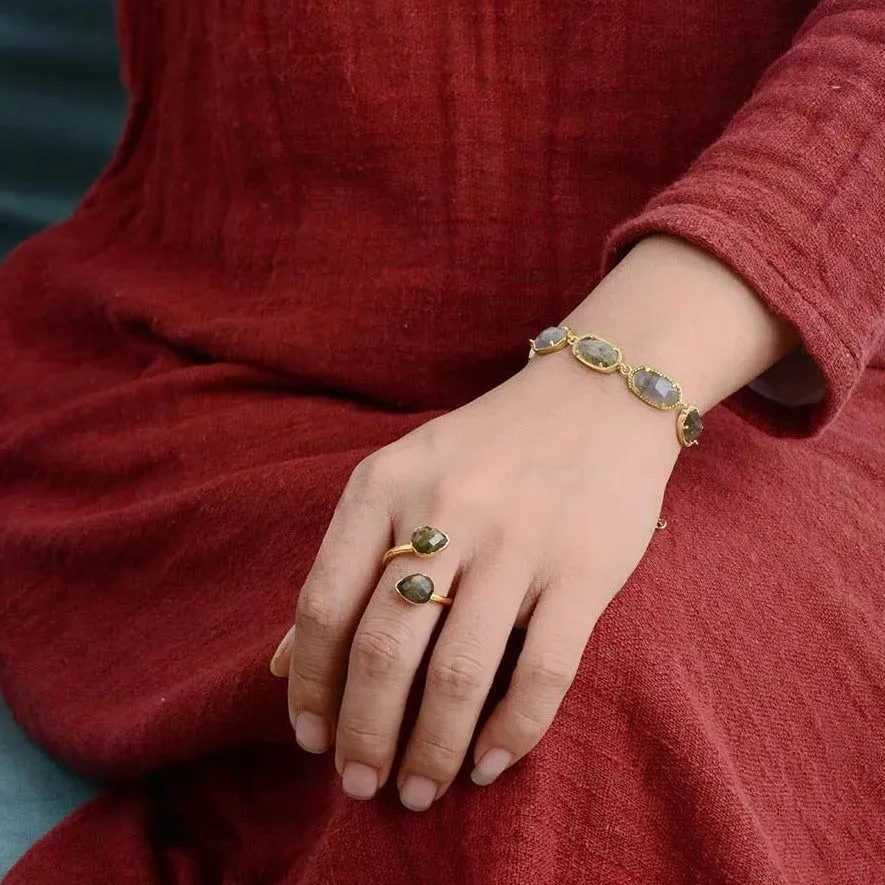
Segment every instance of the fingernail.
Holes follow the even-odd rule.
[[[325,719],[311,712],[299,712],[295,719],[295,735],[297,743],[305,750],[312,753],[323,753],[328,748],[331,741],[329,726]]]
[[[292,631],[290,628],[279,644],[271,659],[269,667],[272,674],[278,677],[284,677],[288,676],[288,671],[280,668],[279,663],[279,659],[286,650],[291,639]]]
[[[352,798],[361,799],[371,799],[378,790],[378,776],[376,771],[369,766],[356,762],[347,762],[344,768],[342,778],[342,786],[345,793]]]
[[[406,778],[400,791],[400,798],[403,805],[411,811],[423,811],[430,807],[437,795],[438,787],[435,782],[425,777],[412,775]]]
[[[471,779],[475,785],[484,786],[490,785],[513,761],[513,754],[500,748],[494,748],[487,751],[482,757],[471,774]]]

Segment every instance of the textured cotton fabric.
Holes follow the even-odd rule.
[[[812,4],[778,0],[471,2],[123,0],[119,21],[132,114],[117,156],[71,220],[23,245],[0,270],[0,651],[3,694],[20,724],[52,752],[85,773],[119,780],[119,786],[77,812],[36,845],[8,876],[10,883],[519,883],[879,884],[885,864],[885,629],[881,597],[885,579],[885,355],[882,351],[885,229],[885,5],[867,0]],[[827,381],[821,402],[788,410],[745,390],[707,415],[703,445],[680,456],[663,507],[669,523],[595,628],[574,685],[544,742],[491,788],[478,789],[464,776],[423,816],[402,809],[391,784],[369,804],[345,798],[330,760],[300,752],[288,726],[284,686],[267,669],[336,501],[354,465],[372,450],[509,377],[525,360],[525,339],[568,312],[639,235],[664,229],[706,246],[744,276],[775,312],[793,321]]]

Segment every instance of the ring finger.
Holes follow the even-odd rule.
[[[531,583],[531,573],[514,552],[501,553],[467,563],[459,581],[458,600],[437,641],[430,662],[425,690],[417,723],[411,736],[398,778],[401,802],[412,811],[424,811],[445,791],[461,767],[495,674],[499,667],[520,606]]]

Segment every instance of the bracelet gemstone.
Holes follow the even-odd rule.
[[[697,444],[697,441],[703,430],[703,420],[699,411],[696,407],[692,406],[682,410],[679,416],[677,426],[677,433],[681,444],[686,447]]]
[[[591,368],[604,373],[615,372],[622,361],[620,349],[610,342],[595,335],[584,335],[577,338],[572,346],[572,352],[579,361]]]
[[[665,411],[678,410],[676,430],[679,443],[685,447],[696,445],[703,428],[703,420],[697,407],[685,401],[680,384],[665,373],[645,365],[632,366],[624,362],[620,348],[612,342],[596,334],[576,334],[566,326],[551,326],[541,331],[534,339],[530,339],[529,360],[539,355],[552,353],[570,346],[574,357],[584,366],[596,372],[605,374],[618,373],[623,376],[630,391],[641,401],[654,408]]]
[[[564,327],[555,326],[546,328],[536,336],[536,338],[530,340],[530,357],[537,353],[541,354],[553,352],[568,346],[568,336],[569,330]]]
[[[647,404],[662,410],[671,410],[678,407],[682,404],[682,392],[678,383],[663,373],[645,366],[634,367],[627,377],[628,387],[637,397]]]

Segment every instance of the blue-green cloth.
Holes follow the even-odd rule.
[[[112,0],[0,0],[0,258],[19,241],[69,214],[78,199],[110,157],[125,116],[125,100],[119,81]],[[4,874],[35,840],[99,789],[97,784],[81,778],[47,755],[18,729],[5,706],[0,702],[0,877]]]
[[[13,864],[32,844],[72,810],[95,794],[99,788],[97,784],[80,777],[53,759],[29,739],[14,722],[5,706],[0,706],[0,876],[4,875]]]
[[[121,128],[125,111],[125,99],[119,79],[112,0],[0,0],[0,257],[16,243],[66,215],[109,158]]]

